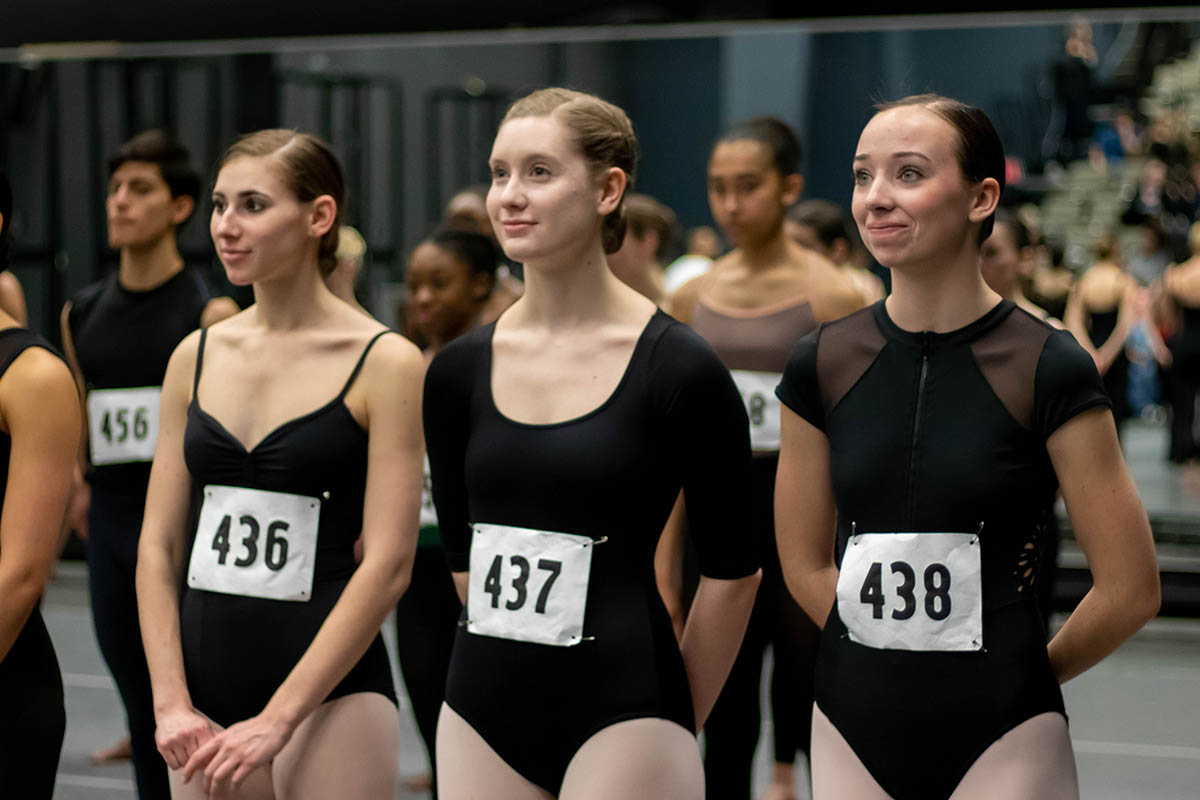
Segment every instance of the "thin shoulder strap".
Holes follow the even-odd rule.
[[[337,400],[342,400],[348,392],[360,371],[365,361],[368,354],[376,342],[385,334],[393,332],[391,329],[386,329],[376,334],[367,344],[354,367],[339,395]]]
[[[202,328],[200,332],[200,338],[197,351],[195,368],[194,373],[194,379],[192,396],[194,401],[198,402],[198,388],[202,367],[203,356],[207,332],[207,328]]]

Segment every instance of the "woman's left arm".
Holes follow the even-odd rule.
[[[1051,664],[1060,682],[1070,680],[1105,658],[1156,614],[1160,606],[1160,590],[1155,551],[1149,523],[1123,459],[1111,413],[1105,408],[1092,408],[1063,423],[1047,440],[1047,446],[1077,539],[1087,559],[1094,584],[1047,647]]]
[[[41,347],[30,347],[16,358],[0,380],[0,415],[11,439],[7,484],[0,526],[0,661],[4,661],[46,587],[57,555],[59,534],[70,495],[80,434],[80,411],[74,380],[65,363]]]
[[[423,440],[421,420],[421,397],[424,363],[416,347],[398,336],[384,336],[372,349],[359,380],[364,387],[369,435],[368,473],[365,494],[362,539],[364,557],[304,655],[258,716],[231,726],[197,750],[185,769],[185,778],[203,767],[212,793],[218,795],[237,785],[258,766],[272,760],[302,721],[320,704],[363,655],[408,584],[416,545],[423,474]]]

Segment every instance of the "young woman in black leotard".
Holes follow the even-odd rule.
[[[979,247],[989,234],[1004,175],[1003,149],[983,112],[950,99],[925,95],[884,106],[865,127],[854,157],[853,213],[866,244],[879,262],[893,271],[893,292],[885,302],[821,327],[794,350],[777,393],[785,405],[775,509],[779,550],[788,586],[812,617],[824,621],[817,659],[812,751],[814,798],[863,800],[1007,797],[1046,800],[1079,796],[1059,685],[1102,659],[1158,611],[1159,587],[1150,528],[1120,454],[1108,400],[1090,358],[1070,337],[1005,301],[987,286],[979,271]],[[1094,586],[1048,645],[1035,598],[1036,562],[1059,486],[1093,573]]]
[[[38,607],[59,550],[61,526],[70,492],[80,433],[80,412],[73,379],[67,366],[42,337],[22,327],[5,311],[0,309],[0,706],[4,718],[0,728],[0,796],[33,800],[50,800],[66,724],[62,681],[54,651]],[[4,268],[5,244],[12,207],[7,178],[0,173],[0,269]]]
[[[171,358],[163,390],[161,421],[138,560],[139,608],[154,692],[158,747],[170,768],[175,797],[302,798],[381,798],[395,795],[398,728],[390,671],[378,628],[408,583],[416,535],[422,475],[422,441],[419,415],[422,363],[417,348],[330,293],[321,277],[335,265],[338,217],[344,191],[340,166],[323,142],[293,131],[271,130],[245,136],[227,151],[213,190],[212,237],[231,283],[254,286],[255,303],[242,313],[184,340]],[[355,563],[354,542],[362,532],[362,562]]]
[[[462,607],[446,564],[426,463],[426,481],[422,496],[420,531],[410,586],[398,604],[396,613],[397,655],[415,718],[432,767],[435,761],[436,726],[443,699],[458,617]],[[472,231],[444,229],[417,245],[410,257],[406,274],[409,322],[418,339],[429,343],[422,354],[427,364],[445,345],[475,327],[492,290],[500,254],[492,238]],[[409,782],[414,789],[431,788],[434,798],[438,794],[435,780],[430,788],[416,779]]]
[[[611,274],[605,259],[624,239],[621,202],[636,165],[636,140],[625,112],[591,95],[549,88],[520,99],[509,109],[493,145],[488,210],[507,256],[525,264],[526,292],[498,321],[461,336],[433,359],[426,382],[425,416],[434,498],[450,565],[467,608],[457,636],[436,739],[441,798],[648,798],[701,800],[702,770],[695,738],[735,657],[758,584],[757,555],[742,531],[736,502],[746,491],[750,457],[746,417],[729,374],[702,340]],[[680,645],[655,586],[654,547],[682,486],[703,575]]]
[[[1172,356],[1169,399],[1171,411],[1169,457],[1173,462],[1195,464],[1200,458],[1200,437],[1196,429],[1196,409],[1200,396],[1200,222],[1191,227],[1189,239],[1192,257],[1178,266],[1168,267],[1156,289],[1160,299],[1157,305],[1166,309],[1173,332],[1169,344]]]

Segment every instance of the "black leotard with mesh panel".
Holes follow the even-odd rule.
[[[491,393],[491,342],[495,324],[476,329],[447,346],[431,363],[424,392],[425,425],[435,503],[451,570],[467,571],[473,523],[491,523],[607,539],[593,548],[582,643],[561,647],[476,635],[459,623],[445,699],[516,772],[556,795],[570,759],[589,737],[613,723],[636,718],[665,718],[694,731],[694,714],[687,676],[668,614],[656,588],[653,559],[657,542],[682,486],[703,576],[732,579],[751,575],[759,566],[754,540],[739,528],[738,501],[749,493],[750,452],[747,415],[729,373],[702,339],[685,326],[658,311],[644,328],[618,387],[602,405],[581,417],[550,425],[521,424],[499,413]]]
[[[871,648],[851,641],[835,604],[820,638],[815,685],[816,702],[885,791],[897,800],[948,798],[977,756],[1007,731],[1041,712],[1065,713],[1060,688],[1047,658],[1044,630],[1032,589],[1058,484],[1046,447],[1046,439],[1075,414],[1110,404],[1092,361],[1067,332],[1055,330],[1005,300],[967,327],[945,334],[905,332],[891,321],[883,302],[821,327],[794,350],[777,393],[787,407],[825,433],[829,440],[831,476],[837,510],[839,560],[851,532],[972,531],[982,528],[983,650],[971,652],[919,652]]]

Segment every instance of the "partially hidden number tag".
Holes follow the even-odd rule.
[[[757,452],[779,451],[781,443],[780,403],[774,391],[781,379],[780,373],[742,370],[731,370],[732,376],[744,403],[749,418],[752,449]]]
[[[207,485],[203,491],[203,499],[188,569],[188,585],[193,588],[228,594],[279,600],[306,602],[311,599],[321,501],[314,497],[231,486]]]
[[[475,634],[555,646],[573,646],[583,640],[583,628],[593,546],[598,542],[586,536],[483,523],[473,525],[469,567],[470,584],[468,594],[468,631]]]
[[[873,648],[918,651],[976,651],[982,649],[981,547],[979,533],[867,533],[851,536],[845,548],[837,585],[838,612],[852,641]]]

